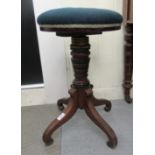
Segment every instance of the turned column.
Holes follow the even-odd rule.
[[[125,38],[124,55],[124,80],[123,84],[124,90],[124,94],[125,100],[129,103],[133,102],[132,101],[132,99],[130,95],[130,91],[132,87],[132,80],[133,64],[133,24],[131,23],[127,23],[126,27],[125,28],[126,31]]]
[[[76,88],[88,88],[90,85],[90,83],[87,77],[88,76],[89,60],[90,62],[89,53],[90,55],[89,48],[90,50],[89,38],[85,36],[79,36],[75,37],[72,37],[72,42],[71,47],[72,53],[71,51],[72,59],[71,58],[72,63],[74,72],[75,79],[73,81],[72,86],[74,86]]]

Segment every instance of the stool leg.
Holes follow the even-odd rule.
[[[98,106],[105,105],[104,111],[105,110],[107,112],[109,112],[111,110],[112,106],[111,102],[109,100],[105,99],[98,99],[92,95],[94,102],[93,100],[94,106]],[[93,89],[93,85],[91,84],[90,83],[90,88]]]
[[[51,144],[53,142],[53,138],[52,140],[51,136],[56,129],[57,129],[70,119],[75,113],[77,111],[78,105],[76,100],[75,100],[71,97],[69,100],[68,105],[64,110],[62,114],[52,122],[49,125],[45,131],[43,135],[43,140],[47,146],[48,145]]]
[[[93,102],[94,106],[106,105],[105,106],[104,110],[107,112],[109,112],[111,109],[112,105],[110,101],[105,99],[98,99],[93,96]]]
[[[59,99],[57,103],[58,109],[61,111],[65,110],[64,109],[64,104],[67,105],[68,105],[69,99],[70,98],[61,98],[63,99]]]
[[[92,97],[91,96],[88,100],[87,98],[87,101],[84,107],[85,110],[87,114],[94,123],[105,132],[109,139],[109,141],[107,143],[108,146],[112,148],[114,148],[117,144],[117,138],[113,130],[100,115],[96,110],[94,106],[93,100],[94,101]]]

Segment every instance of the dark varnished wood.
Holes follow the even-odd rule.
[[[104,111],[105,110],[107,112],[109,112],[111,110],[112,106],[111,102],[109,100],[105,99],[98,99],[94,96],[92,96],[94,106],[98,106],[105,105]],[[59,110],[62,111],[64,110],[65,106],[69,105],[68,104],[69,98],[62,98],[58,100],[57,105]],[[91,84],[90,83],[90,88],[93,89],[93,85]],[[73,85],[70,86],[73,87]],[[82,106],[81,109],[83,109]]]
[[[113,130],[108,124],[100,115],[94,107],[92,100],[90,99],[85,106],[85,110],[90,119],[100,128],[103,130],[108,137],[109,141],[108,139],[107,145],[112,148],[115,148],[117,144],[117,138],[115,132]]]
[[[60,111],[61,109],[61,111],[64,110],[64,105],[68,105],[69,101],[69,98],[61,98],[63,99],[59,99],[57,103],[57,105]]]
[[[108,146],[112,148],[114,148],[117,144],[117,138],[113,130],[107,123],[100,115],[94,107],[94,97],[90,94],[86,94],[88,95],[86,103],[84,106],[84,108],[87,114],[92,121],[100,128],[104,131],[107,136],[108,136],[109,140],[107,143]]]
[[[113,27],[97,28],[52,28],[40,27],[41,32],[42,31],[55,32],[56,32],[57,37],[58,36],[65,37],[76,36],[89,35],[93,35],[100,34],[105,31],[113,31],[118,30],[122,27],[120,26],[113,26]]]
[[[133,23],[128,22],[126,25],[125,29],[126,29],[125,39],[124,54],[124,80],[123,84],[124,92],[124,97],[127,103],[132,103],[132,99],[130,95],[130,91],[132,87],[132,80],[133,64]]]
[[[90,50],[89,38],[85,36],[81,35],[81,36],[76,35],[78,36],[73,35],[72,38],[71,48],[72,62],[74,73],[75,79],[74,79],[69,92],[70,96],[70,98],[64,98],[59,100],[57,104],[60,110],[64,109],[63,113],[66,115],[60,120],[56,119],[48,126],[43,135],[43,140],[45,144],[49,144],[53,142],[52,138],[51,137],[54,131],[61,126],[72,117],[78,108],[83,109],[84,109],[87,114],[90,118],[97,126],[101,128],[103,132],[107,135],[108,139],[108,143],[107,143],[109,147],[114,148],[117,144],[117,138],[114,132],[110,126],[106,122],[95,109],[95,106],[104,105],[105,105],[105,111],[108,111],[107,112],[111,110],[111,102],[105,99],[97,99],[94,97],[92,89],[93,87],[90,83],[88,77],[87,79],[90,58],[89,57],[90,53],[89,48]],[[67,104],[66,108],[63,106]]]
[[[88,37],[78,36],[76,37],[72,37],[71,50],[72,50],[71,53],[72,57],[71,59],[74,72],[75,79],[73,81],[72,86],[76,87],[77,88],[82,88],[86,87],[86,88],[90,87],[90,83],[87,77],[88,75],[88,71],[90,58],[89,57],[90,53],[89,49],[90,49],[89,39]]]
[[[63,112],[66,115],[60,120],[57,119],[57,118],[49,124],[49,125],[45,131],[43,135],[43,141],[44,141],[46,145],[51,144],[53,142],[53,138],[52,140],[51,136],[55,130],[61,126],[66,122],[73,116],[76,111],[78,107],[78,101],[77,103],[78,98],[76,97],[78,97],[75,89],[71,89],[73,90],[70,90],[70,94],[71,96],[68,102],[68,104],[67,108],[65,108]]]
[[[111,109],[112,105],[110,101],[106,99],[98,99],[93,96],[93,98],[92,96],[94,106],[98,106],[105,105],[104,111],[105,110],[107,112],[109,112]],[[67,107],[69,99],[70,98],[61,98],[63,99],[59,99],[57,103],[57,105],[60,111],[63,111],[66,105]],[[80,109],[83,109],[83,107],[80,107]]]
[[[111,102],[109,100],[105,99],[98,99],[93,96],[92,98],[94,106],[98,106],[105,105],[105,106],[104,110],[108,112],[111,110],[112,106]]]

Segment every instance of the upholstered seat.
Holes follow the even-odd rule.
[[[105,9],[87,8],[58,8],[60,9],[55,9],[47,11],[43,13],[39,16],[37,20],[40,26],[40,28],[44,28],[59,29],[70,28],[70,29],[74,28],[79,29],[85,29],[83,28],[89,29],[87,28],[95,29],[99,28],[100,29],[116,27],[120,27],[120,26],[122,22],[122,16],[118,13],[117,12]]]

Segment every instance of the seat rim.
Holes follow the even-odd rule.
[[[90,29],[88,28],[93,29],[98,29],[98,28],[100,29],[109,28],[121,26],[121,23],[114,23],[110,24],[110,23],[108,24],[39,24],[40,28],[44,28],[57,29],[57,28],[60,29],[65,29],[63,28],[68,29]]]
[[[121,29],[121,25],[120,23],[117,27],[116,24],[114,27],[114,25],[110,27],[94,28],[68,28],[70,27],[66,28],[62,28],[48,27],[40,26],[40,30],[43,31],[52,32],[56,32],[57,36],[64,36],[68,37],[66,36],[81,35],[90,35],[101,34],[102,32],[111,31],[119,30]]]

